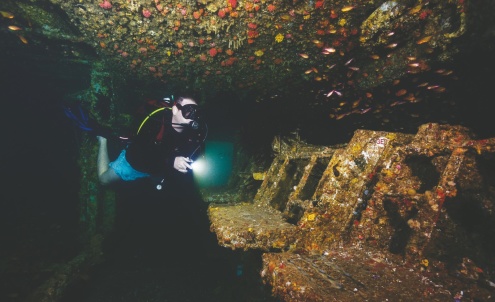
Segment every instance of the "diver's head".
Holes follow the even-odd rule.
[[[179,97],[175,102],[172,108],[172,124],[175,130],[181,133],[184,127],[179,124],[189,124],[195,121],[197,122],[200,118],[199,113],[200,113],[198,104],[194,99],[187,97]]]

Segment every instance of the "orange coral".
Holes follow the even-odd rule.
[[[244,6],[246,11],[250,12],[251,11],[253,10],[254,6],[254,4],[250,2],[247,2]]]
[[[259,33],[257,31],[253,30],[248,30],[247,33],[248,38],[254,38],[258,37]]]
[[[196,11],[192,13],[194,14],[193,15],[194,19],[196,19],[196,20],[200,18],[202,13],[200,11]]]
[[[248,23],[248,27],[251,29],[256,29],[257,28],[257,24],[253,23]]]
[[[227,0],[228,5],[233,9],[235,9],[237,6],[237,0]]]
[[[216,56],[218,52],[216,48],[215,49],[214,47],[210,49],[209,52],[209,53],[211,57],[215,57]]]
[[[316,34],[319,35],[325,35],[325,30],[320,29],[318,30],[317,30]]]
[[[228,66],[230,66],[234,64],[237,59],[233,57],[228,58],[225,62],[225,65]]]

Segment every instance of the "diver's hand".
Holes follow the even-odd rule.
[[[191,159],[180,156],[176,157],[175,156],[174,164],[174,168],[178,171],[182,173],[186,173],[188,170],[193,168],[190,165],[191,162],[192,164],[192,160]]]

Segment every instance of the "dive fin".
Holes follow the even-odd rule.
[[[67,117],[72,120],[73,123],[80,129],[87,132],[91,132],[93,135],[108,138],[112,137],[112,132],[110,129],[103,127],[97,123],[89,117],[89,113],[78,104],[72,107],[65,105],[63,107],[64,112]]]
[[[72,108],[69,106],[64,106],[64,112],[66,116],[72,120],[74,124],[82,130],[85,131],[91,131],[94,129],[93,128],[89,126],[89,117],[86,111],[81,108],[83,107],[77,106],[76,108]]]

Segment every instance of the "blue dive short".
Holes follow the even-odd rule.
[[[116,160],[110,163],[109,164],[109,165],[123,181],[130,181],[150,176],[150,174],[142,172],[136,170],[130,165],[126,159],[125,155],[126,153],[126,149],[124,149]]]

